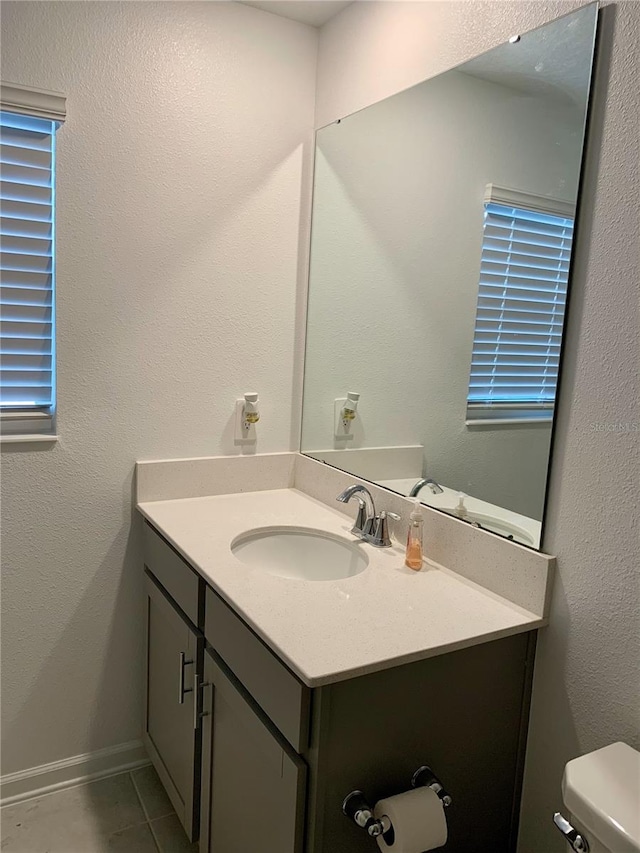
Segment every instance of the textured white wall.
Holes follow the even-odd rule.
[[[640,101],[640,3],[624,2],[603,9],[599,80],[584,194],[584,213],[578,243],[565,368],[561,390],[545,549],[559,556],[550,627],[541,633],[537,657],[519,853],[562,853],[567,847],[550,823],[551,813],[561,806],[560,779],[566,760],[620,738],[639,748],[640,627],[638,617],[640,574],[638,522],[640,455],[634,423],[639,424],[638,198],[640,181],[636,146]],[[318,127],[466,60],[518,33],[538,26],[583,4],[554,0],[550,2],[405,2],[354,3],[323,28],[320,43],[317,100]],[[600,430],[600,425],[629,424],[630,429]]]
[[[131,533],[131,478],[135,459],[234,453],[232,416],[236,397],[253,388],[262,396],[259,451],[289,450],[298,416],[292,416],[300,226],[305,217],[314,104],[317,34],[316,29],[235,3],[6,2],[2,7],[2,79],[67,93],[68,119],[58,135],[58,445],[2,450],[3,772],[7,773],[138,738],[140,731],[142,618],[137,540]]]
[[[538,520],[542,518],[551,425],[467,428],[465,422],[482,244],[483,201],[487,182],[576,202],[585,112],[562,100],[530,95],[452,70],[327,127],[319,133],[316,159],[302,448],[311,451],[333,447],[334,400],[351,388],[362,395],[350,441],[336,441],[336,448],[424,445],[424,471],[449,487]]]

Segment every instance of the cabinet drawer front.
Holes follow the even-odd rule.
[[[195,626],[202,628],[198,621],[199,611],[199,589],[200,579],[198,575],[161,537],[146,520],[143,527],[143,543],[144,563]]]
[[[216,593],[207,588],[206,599],[205,637],[262,709],[298,753],[306,750],[308,735],[310,691],[286,667]]]

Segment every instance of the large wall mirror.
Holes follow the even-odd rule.
[[[531,547],[539,548],[545,496],[597,18],[597,4],[591,4],[530,33],[523,34],[467,63],[325,127],[317,132],[301,452],[382,485]]]

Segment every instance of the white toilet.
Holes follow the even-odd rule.
[[[616,743],[570,761],[565,768],[562,785],[563,800],[569,815],[567,820],[558,812],[553,820],[566,837],[569,848],[584,853],[640,853],[640,753],[623,743]]]

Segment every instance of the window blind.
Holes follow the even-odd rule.
[[[55,143],[56,121],[3,111],[0,115],[0,274],[1,278],[0,303],[0,407],[6,426],[6,416],[51,415],[55,402],[54,371],[54,201]]]
[[[555,399],[573,232],[573,209],[565,203],[542,199],[519,192],[512,195],[517,204],[509,204],[508,190],[488,194],[485,202],[484,223],[479,286],[467,405],[467,420],[494,418],[523,420],[551,417]]]

